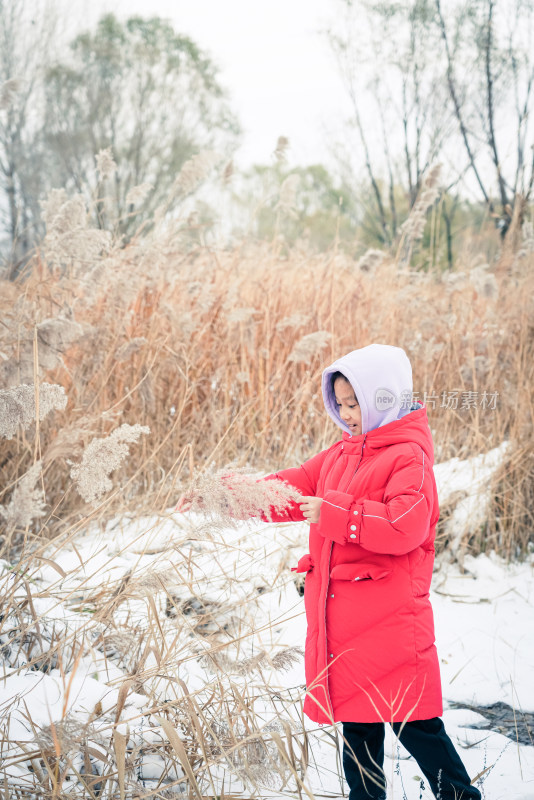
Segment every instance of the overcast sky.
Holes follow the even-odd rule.
[[[220,81],[229,89],[235,109],[244,129],[243,144],[235,160],[243,167],[256,162],[268,163],[280,134],[290,138],[289,164],[328,163],[327,144],[339,130],[341,117],[348,115],[348,105],[334,61],[324,36],[319,32],[330,24],[338,6],[337,0],[271,0],[262,3],[252,0],[108,0],[98,0],[94,4],[80,3],[84,18],[91,25],[103,11],[112,11],[123,17],[139,14],[145,16],[157,15],[171,19],[177,30],[190,35],[199,46],[207,50],[220,69]]]

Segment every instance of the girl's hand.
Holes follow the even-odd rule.
[[[299,507],[303,515],[309,523],[317,523],[319,520],[321,505],[323,501],[322,498],[313,496],[305,496],[300,503]]]

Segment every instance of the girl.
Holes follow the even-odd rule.
[[[433,443],[425,406],[412,403],[412,369],[405,351],[397,347],[372,343],[341,358],[323,371],[322,388],[326,411],[343,432],[342,439],[296,468],[281,471],[267,477],[288,482],[305,496],[273,518],[277,521],[306,519],[310,523],[309,552],[300,559],[295,571],[306,572],[304,598],[308,628],[305,649],[306,696],[303,709],[310,719],[321,724],[343,722],[343,766],[350,790],[349,800],[387,798],[384,770],[384,723],[388,721],[404,746],[415,757],[435,796],[441,800],[480,798],[443,726],[441,685],[429,593],[434,557],[434,540],[439,511],[433,467]]]

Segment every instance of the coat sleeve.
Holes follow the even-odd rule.
[[[292,486],[304,496],[315,496],[320,471],[326,457],[331,448],[319,453],[298,467],[284,470],[266,476],[261,480],[279,480],[284,481]],[[275,522],[290,521],[303,521],[305,518],[302,513],[297,502],[293,501],[282,511],[270,508],[270,518],[262,514],[262,520]]]
[[[385,488],[383,502],[362,498],[338,491],[327,491],[323,500],[318,525],[319,533],[342,545],[355,543],[372,552],[396,555],[405,554],[419,546],[428,538],[433,512],[435,486],[432,467],[421,448],[414,444],[411,449],[398,456]]]

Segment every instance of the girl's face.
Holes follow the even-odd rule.
[[[338,377],[334,382],[335,399],[341,418],[350,429],[352,435],[358,435],[362,433],[362,426],[361,409],[356,398],[351,384],[344,378]]]

